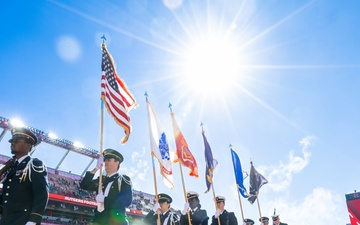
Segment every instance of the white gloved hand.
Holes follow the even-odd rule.
[[[101,203],[105,202],[104,201],[105,196],[101,193],[97,195],[96,196],[96,202]]]
[[[98,159],[97,158],[97,163],[96,168],[98,169],[102,166],[103,162],[103,155],[100,155]]]
[[[245,221],[244,223],[243,221],[243,225],[246,225]]]
[[[263,221],[262,223],[261,221],[260,225],[264,225]]]
[[[182,212],[180,213],[183,215],[185,215],[190,207],[189,208],[189,204],[187,201],[184,206],[184,208]]]
[[[36,223],[34,222],[29,221],[24,225],[36,225]]]
[[[221,211],[220,210],[216,210],[214,217],[217,219],[221,214]]]
[[[160,208],[160,205],[157,201],[153,207],[153,211],[156,213]]]

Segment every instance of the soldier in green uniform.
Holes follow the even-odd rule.
[[[11,144],[11,153],[14,154],[14,162],[11,168],[6,173],[2,181],[3,185],[2,193],[0,199],[0,212],[2,215],[0,222],[1,225],[31,225],[40,224],[48,202],[49,194],[49,189],[47,177],[47,170],[45,164],[40,160],[36,158],[32,158],[29,154],[33,146],[37,144],[38,140],[35,134],[28,129],[24,128],[14,128],[12,131],[12,137],[9,141]]]
[[[93,225],[128,225],[125,208],[131,204],[132,200],[132,186],[130,178],[125,175],[119,175],[117,172],[124,158],[120,153],[112,149],[106,149],[103,153],[103,157],[99,157],[97,164],[97,167],[92,170],[87,172],[80,184],[80,187],[85,190],[96,191],[97,193],[96,200],[98,204],[93,221]],[[93,179],[95,174],[102,164],[104,161],[107,176],[103,176],[102,189],[101,193],[98,193],[99,182],[99,178]]]

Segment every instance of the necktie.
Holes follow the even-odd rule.
[[[15,170],[19,163],[18,160],[16,160],[13,165],[12,168],[12,170]]]

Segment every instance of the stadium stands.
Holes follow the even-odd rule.
[[[48,168],[48,177],[50,194],[49,197],[49,202],[47,206],[45,215],[43,218],[42,224],[48,225],[59,224],[71,224],[86,225],[92,220],[96,204],[95,199],[96,193],[83,190],[78,186],[82,178],[78,175],[62,171],[57,171],[51,168]],[[140,224],[142,220],[151,209],[152,209],[155,202],[155,196],[150,194],[135,190],[133,190],[133,199],[132,203],[127,210],[127,214],[130,222],[130,224]],[[0,168],[10,158],[0,154]]]

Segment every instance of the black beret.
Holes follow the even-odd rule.
[[[168,195],[164,193],[160,193],[159,195],[158,193],[158,201],[159,203],[164,202],[168,202],[170,204],[172,202],[172,198]]]
[[[262,221],[263,222],[268,222],[269,220],[269,218],[267,217],[263,217],[259,218],[260,223]],[[261,220],[261,219],[262,219],[263,220]]]
[[[254,224],[254,221],[251,219],[246,219],[243,221],[247,224]]]
[[[38,141],[38,140],[35,134],[30,131],[29,129],[22,127],[20,128],[14,128],[11,130],[12,136],[12,138],[8,141],[11,143],[12,143],[14,139],[23,138],[29,140],[32,145],[36,145]]]
[[[113,149],[107,149],[103,151],[103,156],[104,160],[107,159],[112,158],[116,159],[120,161],[120,163],[122,163],[124,159],[122,155],[122,154],[117,151]]]

